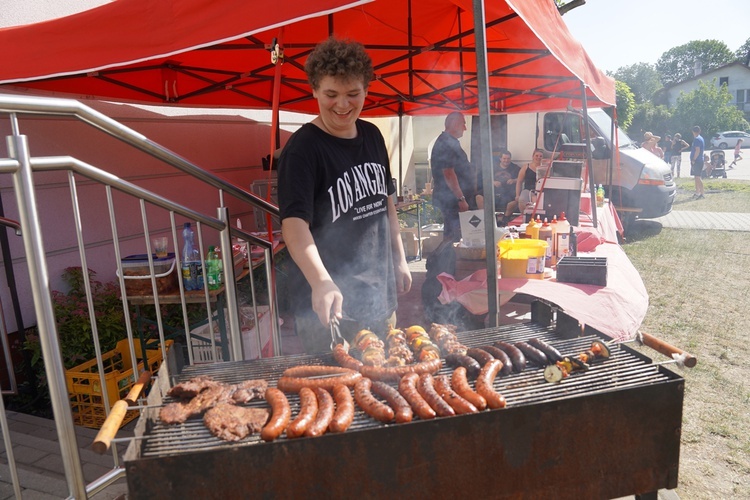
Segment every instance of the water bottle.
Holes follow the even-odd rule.
[[[199,290],[203,288],[202,264],[200,255],[194,244],[194,233],[191,227],[191,223],[185,222],[183,230],[183,242],[181,270],[185,290]]]
[[[601,183],[597,188],[596,193],[596,205],[599,207],[603,206],[603,205],[605,194],[604,188],[603,187]]]
[[[206,273],[207,285],[209,290],[216,290],[220,288],[222,280],[222,268],[221,261],[218,257],[215,246],[210,246],[206,262]]]

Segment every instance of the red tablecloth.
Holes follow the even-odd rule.
[[[583,324],[588,325],[619,341],[628,340],[634,337],[644,318],[648,307],[648,294],[638,272],[617,242],[617,232],[621,230],[621,225],[613,206],[597,207],[598,228],[593,228],[589,218],[582,213],[577,231],[579,235],[579,256],[606,257],[608,272],[607,286],[583,285],[558,282],[553,278],[544,280],[526,279],[498,279],[498,292],[509,297],[516,293],[522,293],[538,297],[554,304]],[[474,314],[488,313],[487,298],[487,270],[481,270],[458,282],[453,276],[443,273],[437,277],[444,287],[439,299],[443,304],[456,300]],[[581,251],[582,246],[589,251]]]

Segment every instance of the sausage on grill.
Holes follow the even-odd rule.
[[[493,360],[483,367],[476,381],[476,388],[478,393],[486,399],[489,407],[493,409],[502,408],[506,407],[506,402],[505,398],[494,390],[493,383],[495,378],[501,367],[501,362],[498,360]]]
[[[468,348],[466,354],[475,359],[479,363],[480,367],[484,365],[493,359],[495,359],[493,355],[487,351],[480,348]]]
[[[333,394],[336,408],[332,419],[329,425],[329,430],[334,433],[345,432],[353,422],[354,414],[354,401],[350,389],[346,386],[342,384],[334,385]]]
[[[528,344],[538,349],[544,353],[550,363],[555,363],[563,360],[563,357],[559,351],[554,347],[538,338],[534,338],[527,340]]]
[[[291,418],[291,410],[287,399],[283,392],[276,388],[270,387],[265,391],[265,398],[271,407],[272,411],[271,417],[261,431],[261,438],[265,441],[269,442],[274,440],[279,437],[281,433],[285,430],[289,423]]]
[[[487,406],[487,401],[480,395],[471,388],[468,381],[465,367],[457,367],[453,372],[451,378],[451,386],[460,396],[475,406],[479,411],[484,410]]]
[[[371,391],[386,400],[393,410],[395,421],[398,423],[411,422],[413,415],[412,407],[409,404],[397,390],[384,382],[373,381]]]
[[[509,356],[502,350],[494,346],[482,346],[481,348],[489,353],[496,359],[502,361],[503,366],[499,374],[506,375],[511,373],[513,369],[513,365]]]
[[[538,366],[545,366],[549,364],[548,360],[545,354],[540,350],[523,341],[519,341],[514,344],[517,348],[523,352],[526,358],[533,363]]]
[[[317,415],[318,409],[317,397],[314,391],[308,387],[304,387],[299,390],[300,404],[300,409],[297,416],[288,426],[286,430],[286,434],[288,438],[294,438],[301,437]]]
[[[476,406],[461,396],[451,388],[450,379],[447,375],[442,375],[434,377],[434,386],[436,391],[445,402],[459,415],[471,413],[476,413],[479,411]]]
[[[419,393],[417,386],[420,376],[415,373],[408,373],[402,377],[399,383],[399,392],[404,397],[418,417],[424,420],[436,418],[436,413]]]
[[[507,342],[501,341],[496,341],[493,345],[498,348],[504,351],[508,355],[511,360],[514,372],[519,373],[525,369],[526,365],[526,359],[522,351],[513,345]]]
[[[476,377],[481,369],[480,364],[473,358],[467,355],[456,353],[452,353],[445,356],[446,363],[451,366],[455,367],[458,366],[463,366],[466,370],[469,377]]]
[[[329,426],[334,414],[334,401],[332,396],[326,389],[320,388],[315,388],[314,390],[317,396],[318,410],[316,417],[306,430],[304,435],[307,437],[312,437],[319,436],[325,433]]]
[[[419,380],[417,384],[417,388],[420,394],[424,399],[436,413],[440,417],[454,416],[455,412],[451,406],[439,395],[434,386],[434,378],[429,374],[423,374],[419,376]]]
[[[368,378],[364,377],[356,383],[354,390],[354,397],[358,405],[369,415],[379,421],[385,423],[391,422],[394,418],[394,411],[386,404],[376,399],[371,392],[372,381]]]

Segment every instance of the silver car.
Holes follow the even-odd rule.
[[[743,139],[743,147],[750,147],[750,133],[739,131],[726,131],[714,135],[711,139],[711,148],[726,149],[734,148],[739,139]]]

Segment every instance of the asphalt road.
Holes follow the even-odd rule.
[[[738,162],[733,169],[727,170],[727,179],[746,180],[750,180],[750,148],[744,148],[742,152],[743,159]],[[684,178],[686,172],[689,176],[690,161],[688,152],[683,152],[682,157],[681,173]],[[734,148],[725,150],[725,158],[727,169],[734,159]],[[706,153],[710,155],[710,152],[715,149],[707,148]]]

